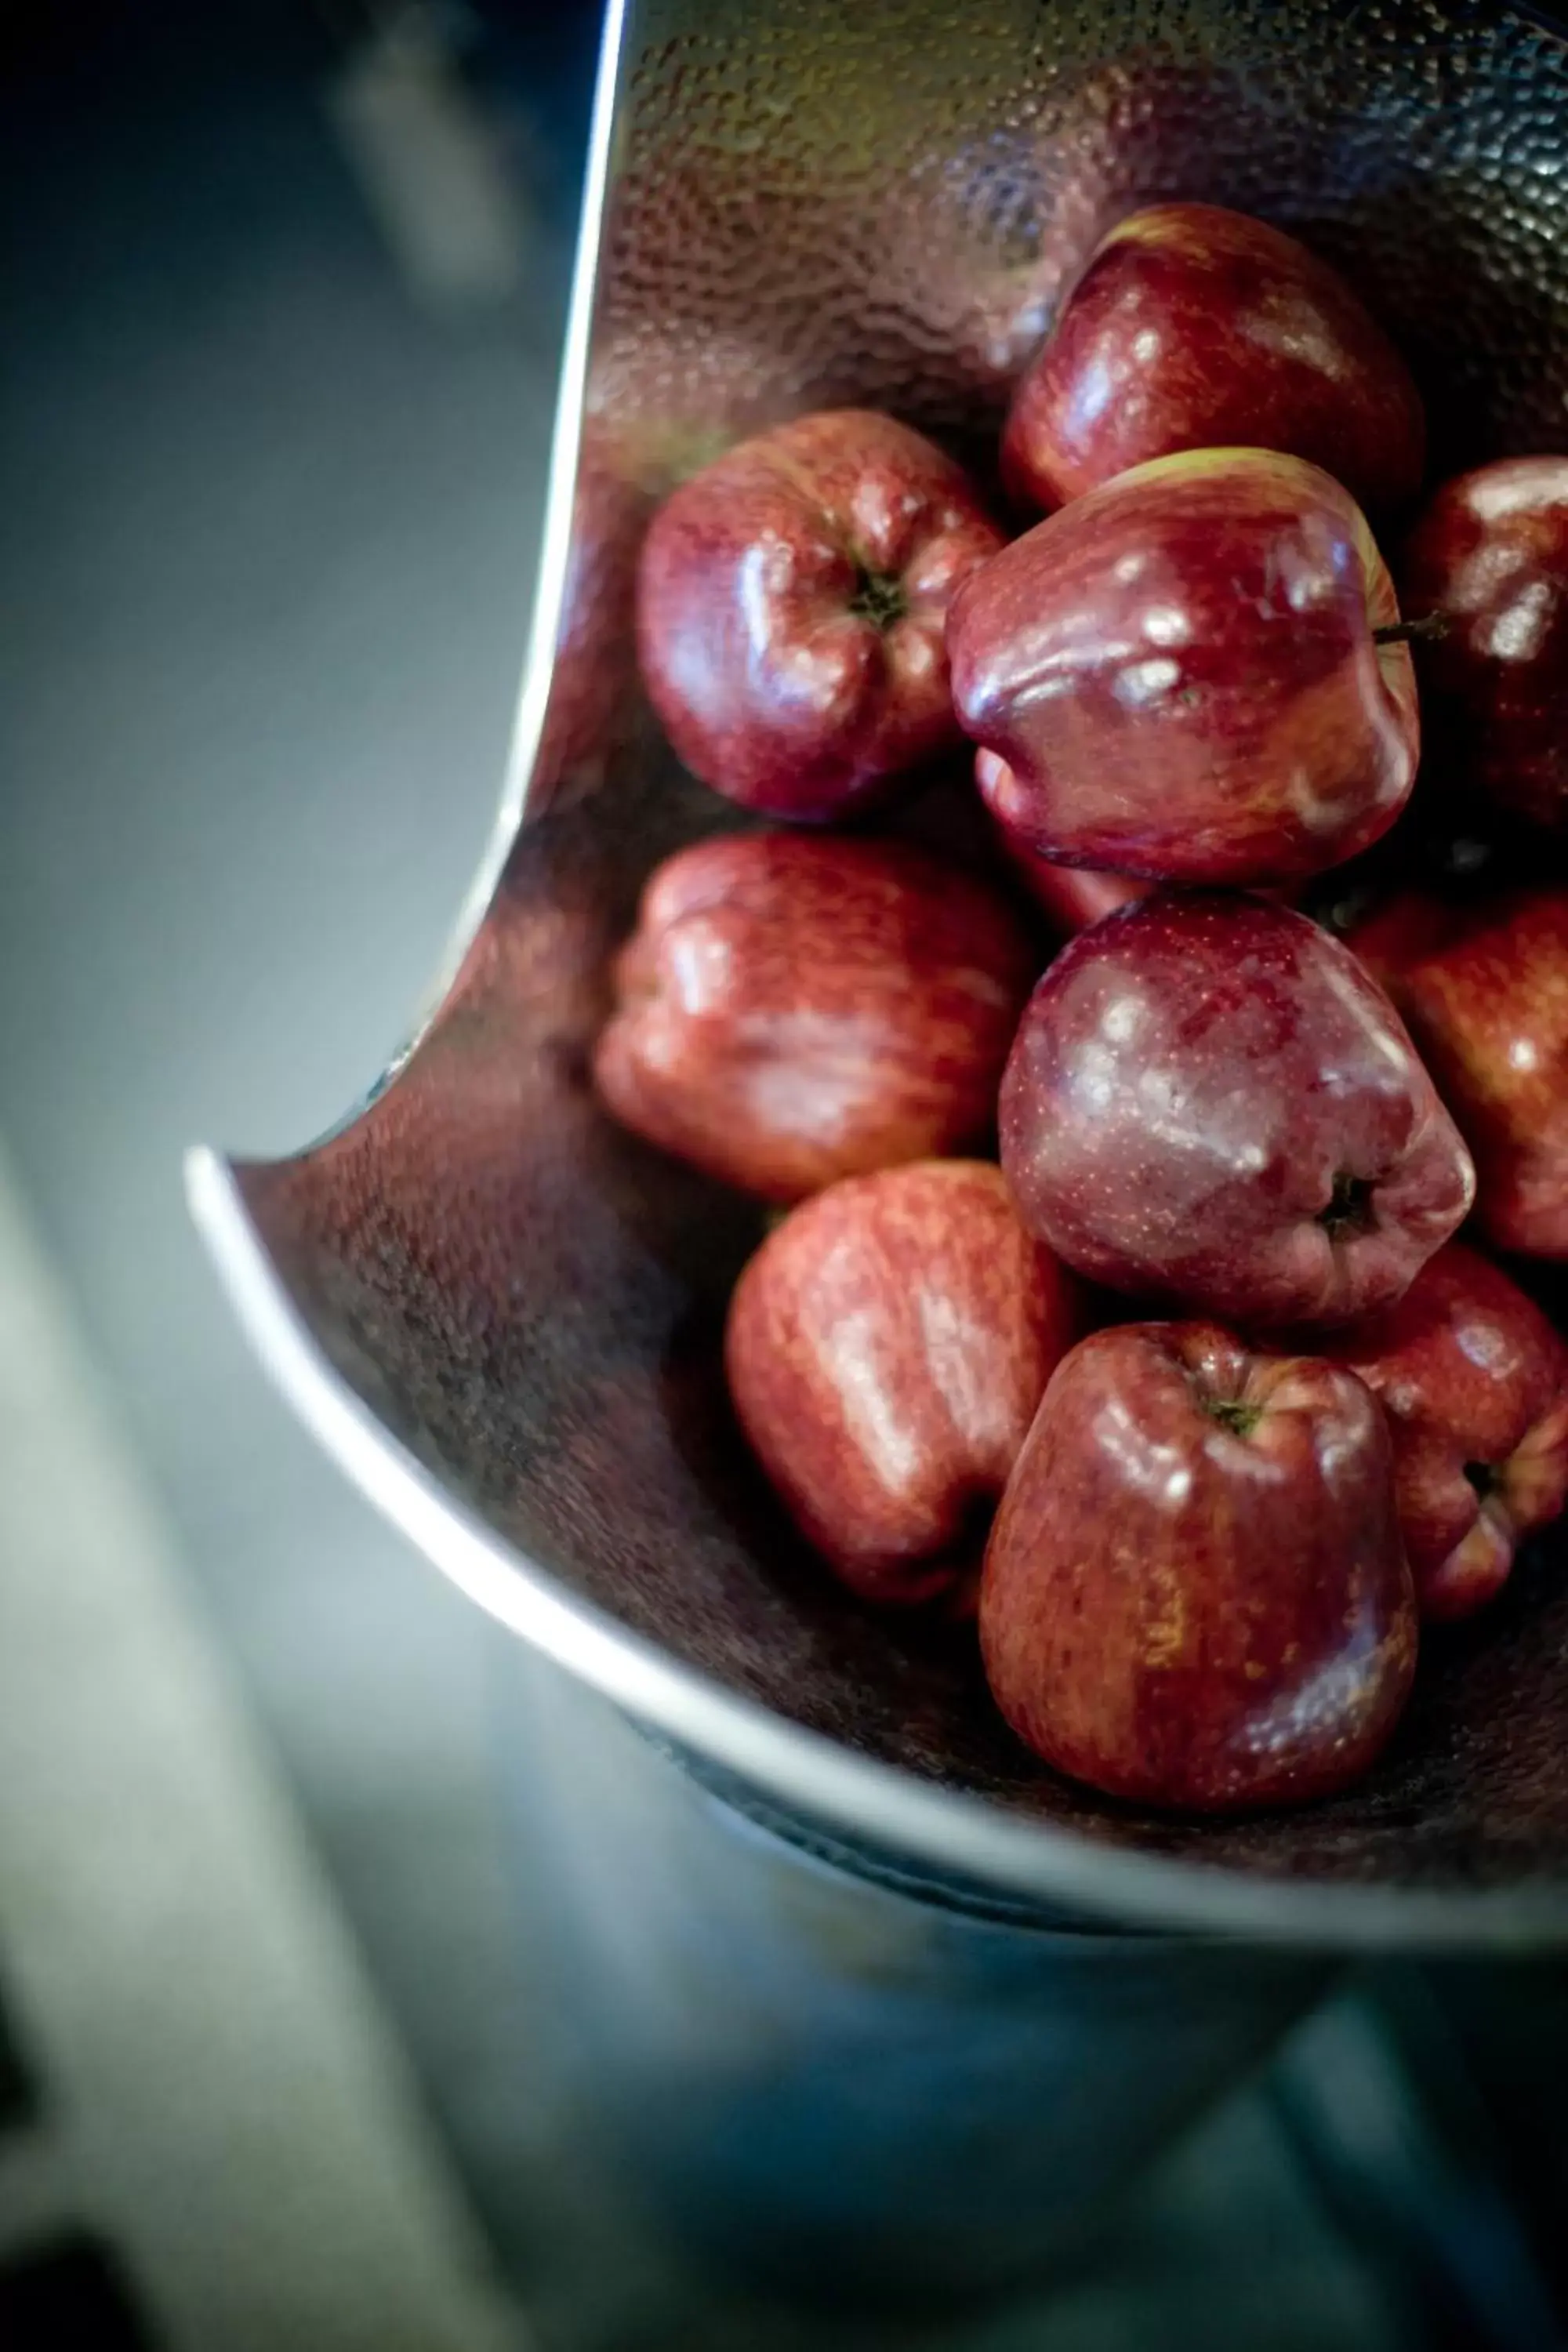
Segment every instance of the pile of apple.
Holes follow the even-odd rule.
[[[649,880],[595,1066],[604,1102],[641,1137],[784,1209],[735,1287],[725,1352],[737,1417],[789,1512],[837,1574],[876,1601],[973,1603],[987,1679],[1007,1722],[1051,1766],[1113,1796],[1199,1810],[1301,1801],[1351,1782],[1388,1740],[1412,1686],[1419,1621],[1463,1617],[1499,1591],[1520,1538],[1568,1498],[1568,1348],[1509,1273],[1453,1236],[1461,1224],[1511,1255],[1568,1259],[1568,889],[1545,883],[1488,900],[1401,892],[1344,940],[1291,901],[1391,831],[1413,794],[1422,725],[1478,804],[1561,835],[1568,826],[1568,457],[1494,462],[1440,488],[1411,527],[1424,467],[1423,408],[1404,361],[1341,278],[1289,236],[1215,207],[1169,204],[1128,217],[1101,242],[1016,392],[1001,455],[1007,496],[1047,515],[1010,542],[950,457],[884,415],[812,415],[736,447],[679,487],[654,519],[640,561],[637,640],[648,694],[679,757],[720,794],[800,829],[723,834],[669,858]],[[964,738],[1002,845],[1068,942],[1046,967],[1011,884],[858,823]],[[1391,534],[1407,618],[1363,507]]]

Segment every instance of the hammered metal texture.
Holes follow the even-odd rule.
[[[1017,1749],[987,1705],[969,1643],[951,1629],[874,1616],[840,1591],[791,1535],[736,1443],[716,1350],[727,1287],[758,1231],[753,1211],[610,1128],[586,1087],[586,1052],[605,1008],[605,961],[656,859],[728,817],[665,754],[637,698],[626,633],[628,571],[650,502],[669,480],[745,428],[827,401],[880,404],[973,451],[993,436],[1009,381],[1099,226],[1135,198],[1184,194],[1241,205],[1297,230],[1343,266],[1408,352],[1434,408],[1438,461],[1558,445],[1568,436],[1568,53],[1544,24],[1476,5],[1100,1],[919,7],[910,0],[657,1],[635,23],[590,380],[569,598],[530,814],[502,887],[441,1015],[399,1076],[349,1129],[293,1161],[239,1171],[245,1201],[323,1349],[391,1429],[557,1581],[723,1683],[862,1752],[1109,1842],[1269,1872],[1457,1887],[1563,1874],[1568,1863],[1568,1586],[1542,1558],[1474,1629],[1428,1641],[1419,1694],[1391,1755],[1361,1790],[1295,1816],[1206,1825],[1142,1817],[1069,1789]]]

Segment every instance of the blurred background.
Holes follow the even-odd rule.
[[[502,1725],[518,1690],[479,1616],[368,1513],[262,1383],[186,1221],[178,1170],[192,1139],[276,1154],[339,1118],[407,1034],[477,863],[498,797],[528,617],[599,14],[590,0],[12,1],[0,21],[0,2347],[137,2345],[200,2352],[659,2347],[1556,2344],[1568,2164],[1555,2115],[1568,2043],[1561,1987],[1542,1972],[1387,1971],[1356,1979],[1299,2033],[1272,2074],[1212,2117],[1071,2262],[1046,2302],[963,2323],[805,2322],[742,2301],[663,2240],[629,2189],[595,2168],[549,1975],[547,1900],[511,1815]]]

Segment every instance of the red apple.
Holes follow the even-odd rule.
[[[603,775],[605,757],[634,727],[639,709],[635,635],[635,591],[642,541],[657,505],[674,485],[737,436],[736,399],[720,401],[732,353],[710,341],[701,375],[673,366],[673,353],[644,338],[630,380],[616,364],[616,353],[600,351],[586,392],[562,602],[544,724],[529,783],[531,815],[538,814],[562,789],[591,788]]]
[[[975,1525],[1000,1495],[1050,1373],[1073,1337],[1073,1286],[1048,1253],[1023,1231],[998,1168],[972,1160],[929,1160],[838,1181],[791,1213],[749,1261],[733,1295],[725,1345],[732,1402],[748,1438],[798,1525],[847,1583],[871,1599],[917,1602],[951,1589],[977,1566],[984,1540]]]
[[[990,1132],[999,1077],[1037,959],[1015,913],[994,891],[939,858],[901,843],[752,833],[702,841],[665,861],[646,887],[638,928],[616,966],[616,1009],[600,1038],[594,1068],[601,1097],[624,1125],[714,1175],[769,1200],[791,1201],[844,1176],[966,1147]]]
[[[955,741],[942,630],[958,584],[1004,542],[961,469],[919,434],[880,414],[849,410],[805,416],[739,446],[681,484],[655,517],[643,547],[637,586],[637,638],[645,683],[676,752],[698,777],[733,800],[779,817],[816,823],[840,817],[887,788],[889,780]]]
[[[1191,884],[1285,883],[1312,875],[1363,849],[1392,825],[1412,790],[1420,731],[1409,649],[1373,636],[1398,619],[1392,584],[1362,513],[1337,483],[1302,461],[1261,451],[1215,448],[1141,466],[1039,524],[973,574],[955,600],[947,632],[956,707],[964,730],[1013,772],[1006,821],[1030,848],[1059,860]]]
[[[1008,813],[1017,788],[1010,770],[995,754],[982,749],[975,752],[974,777],[981,800],[991,817],[998,845],[1021,881],[1062,936],[1070,936],[1121,908],[1152,895],[1160,887],[1152,880],[1102,869],[1066,866],[1032,850],[1008,823]],[[1289,897],[1289,892],[1264,890],[1262,895]]]
[[[1407,543],[1401,575],[1404,608],[1415,616],[1435,616],[1447,625],[1417,652],[1424,698],[1443,724],[1440,737],[1458,774],[1500,806],[1551,826],[1568,826],[1568,457],[1526,457],[1485,466],[1443,486],[1431,499]]]
[[[1568,1349],[1536,1306],[1502,1271],[1457,1242],[1442,1249],[1420,1272],[1403,1298],[1333,1348],[1331,1352],[1371,1387],[1384,1404],[1393,1437],[1399,1515],[1423,1615],[1446,1619],[1466,1616],[1492,1597],[1508,1579],[1519,1538],[1559,1516],[1568,1497]]]
[[[1409,1691],[1416,1657],[1415,1601],[1395,1514],[1389,1435],[1375,1400],[1355,1376],[1323,1360],[1258,1354],[1215,1325],[1124,1325],[1081,1340],[1055,1371],[994,1517],[980,1591],[980,1633],[985,1672],[1000,1709],[1016,1733],[1055,1768],[1109,1794],[1157,1805],[1213,1811],[1307,1801],[1347,1785],[1371,1766],[1393,1730]]]
[[[1557,887],[1512,893],[1455,914],[1447,941],[1406,964],[1394,982],[1394,992],[1430,1068],[1474,1153],[1478,1178],[1477,1219],[1481,1231],[1500,1249],[1553,1259],[1568,1259],[1568,888]]]
[[[1025,1222],[1070,1265],[1108,1286],[1178,1302],[1259,1328],[1346,1323],[1395,1298],[1468,1211],[1474,1184],[1469,1157],[1392,1005],[1345,947],[1298,912],[1257,898],[1166,894],[1110,917],[1069,943],[1044,974],[1022,1019],[1000,1093],[1001,1157]]]
[[[1323,467],[1366,505],[1396,504],[1417,490],[1425,461],[1425,427],[1420,396],[1400,354],[1341,277],[1294,239],[1260,221],[1211,205],[1168,203],[1130,214],[1102,239],[1015,395],[1003,443],[1004,475],[1013,494],[1047,509],[1061,506],[1149,459],[1202,447],[1245,446],[1285,452]]]
[[[1011,771],[995,753],[981,749],[975,753],[974,780],[982,801],[992,817],[999,845],[1027,889],[1062,934],[1069,936],[1124,905],[1147,896],[1157,886],[1147,880],[1102,870],[1065,866],[1031,849],[1010,823],[1010,811],[1018,789]]]

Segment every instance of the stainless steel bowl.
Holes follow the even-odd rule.
[[[590,1096],[584,1057],[605,1007],[605,963],[655,859],[730,815],[675,768],[642,706],[626,638],[630,564],[649,505],[685,467],[758,424],[829,402],[880,404],[975,452],[989,446],[1013,376],[1098,226],[1135,198],[1174,194],[1238,204],[1293,227],[1344,268],[1406,349],[1431,402],[1436,460],[1564,445],[1568,420],[1568,47],[1541,16],[1468,0],[990,0],[969,5],[885,0],[638,0],[612,9],[600,84],[534,640],[497,849],[461,926],[460,964],[412,1053],[341,1129],[289,1160],[265,1165],[193,1156],[195,1208],[254,1341],[309,1424],[371,1496],[482,1607],[758,1803],[931,1883],[1069,1916],[1331,1947],[1419,1943],[1501,1948],[1568,1937],[1568,1585],[1559,1543],[1471,1630],[1430,1639],[1418,1695],[1393,1751],[1361,1788],[1300,1813],[1215,1823],[1163,1819],[1100,1802],[1039,1768],[997,1722],[963,1641],[859,1608],[795,1541],[738,1444],[723,1399],[715,1345],[728,1285],[756,1234],[753,1211],[611,1128]]]

